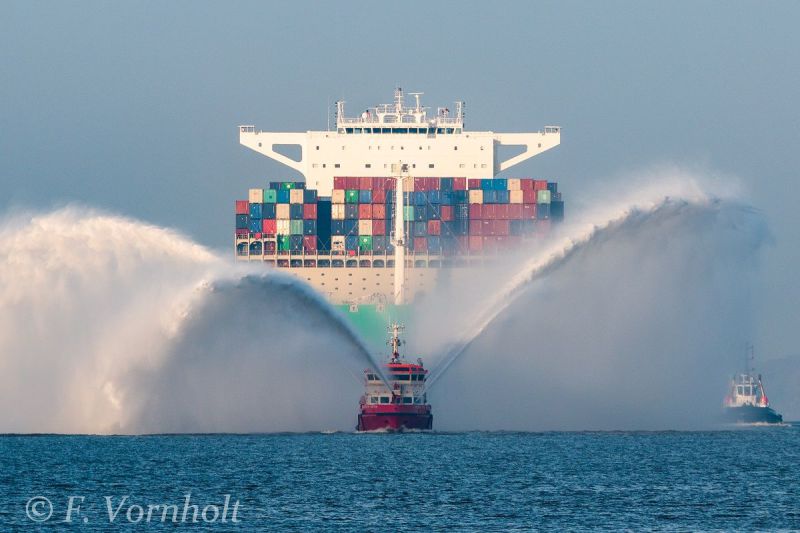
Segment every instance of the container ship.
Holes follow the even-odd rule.
[[[235,255],[238,260],[263,263],[303,279],[342,310],[373,347],[383,343],[382,333],[391,322],[410,322],[410,305],[444,280],[467,287],[475,270],[511,252],[536,245],[536,241],[564,217],[564,202],[555,180],[524,178],[498,178],[499,173],[560,144],[560,128],[552,125],[532,133],[500,133],[465,129],[465,102],[455,102],[454,111],[442,106],[434,112],[420,104],[421,93],[412,93],[414,105],[406,105],[404,91],[396,89],[393,103],[369,108],[353,118],[345,115],[344,102],[336,102],[335,129],[304,132],[264,132],[251,125],[239,126],[240,144],[300,172],[305,181],[267,180],[248,191],[248,198],[235,201]],[[498,151],[503,146],[517,146],[518,153],[503,160]],[[278,151],[292,147],[300,153],[296,159]]]
[[[365,370],[365,393],[360,400],[360,407],[356,431],[383,431],[428,430],[432,429],[433,418],[430,406],[427,402],[425,387],[428,371],[424,368],[422,360],[418,358],[416,363],[407,362],[400,354],[400,347],[403,343],[399,336],[404,327],[397,323],[392,323],[389,327],[390,337],[387,343],[391,348],[389,360],[384,366],[386,381],[379,375],[370,369]]]

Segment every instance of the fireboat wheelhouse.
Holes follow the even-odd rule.
[[[400,354],[400,347],[403,343],[399,335],[404,328],[398,324],[394,323],[389,326],[390,339],[386,342],[391,348],[391,357],[384,367],[388,383],[384,382],[380,376],[370,369],[365,370],[365,393],[360,400],[360,409],[358,417],[357,431],[383,431],[432,430],[432,418],[431,407],[427,402],[425,384],[428,372],[424,367],[421,359],[417,359],[417,363],[408,363]]]

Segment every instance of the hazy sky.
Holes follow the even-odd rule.
[[[562,146],[513,169],[513,174],[558,178],[566,199],[586,200],[583,188],[614,181],[656,164],[673,163],[742,179],[750,201],[767,215],[776,243],[766,254],[759,290],[759,345],[764,358],[798,353],[800,289],[795,277],[800,259],[800,218],[795,183],[800,171],[800,36],[800,2],[405,2],[401,4],[374,2],[58,2],[4,1],[0,27],[0,210],[23,208],[47,209],[72,201],[178,228],[199,242],[227,251],[231,241],[233,201],[255,183],[293,176],[289,170],[238,145],[237,124],[254,124],[265,130],[301,131],[325,128],[328,103],[343,97],[352,111],[389,100],[395,85],[426,92],[424,100],[431,107],[466,100],[468,128],[527,132],[552,123],[563,126]]]

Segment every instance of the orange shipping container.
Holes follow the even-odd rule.
[[[363,220],[368,219],[372,219],[372,204],[359,204],[358,209],[358,215],[359,219]]]

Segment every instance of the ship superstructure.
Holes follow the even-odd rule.
[[[484,178],[494,175],[560,144],[560,126],[547,126],[542,131],[526,133],[497,133],[490,131],[470,131],[465,128],[465,102],[454,102],[454,110],[440,106],[434,114],[420,103],[421,93],[410,93],[415,99],[414,106],[406,106],[402,88],[395,91],[394,102],[367,109],[358,116],[346,117],[344,101],[336,102],[335,131],[309,131],[302,133],[259,131],[252,125],[240,126],[240,143],[295,170],[304,176],[307,188],[316,190],[320,196],[329,197],[333,190],[333,177],[338,176],[367,177],[395,177],[393,165],[399,163],[407,165],[411,176],[459,176],[469,178]],[[497,149],[501,146],[520,146],[523,152],[501,161]],[[279,147],[300,149],[300,159],[294,159],[278,151]]]
[[[784,419],[770,407],[770,403],[765,391],[761,374],[755,375],[751,367],[753,356],[753,347],[748,345],[748,355],[746,361],[745,372],[735,375],[731,380],[728,393],[723,402],[725,417],[729,422],[742,423],[781,423]]]

